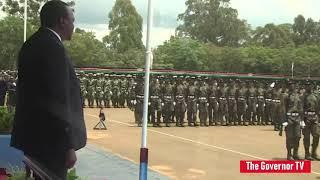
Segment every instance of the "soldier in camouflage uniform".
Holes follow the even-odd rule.
[[[246,118],[247,110],[248,104],[247,106],[248,96],[248,90],[246,86],[245,82],[241,82],[240,85],[237,98],[237,102],[238,120],[238,124],[241,125],[247,125],[247,120]]]
[[[137,84],[135,88],[135,92],[136,98],[133,103],[135,107],[134,113],[135,117],[135,122],[139,125],[137,126],[142,126],[143,111],[144,95],[144,79],[142,77],[138,77],[137,82]]]
[[[207,123],[208,115],[208,106],[207,91],[208,87],[206,86],[205,82],[201,81],[200,84],[199,94],[198,97],[198,106],[199,112],[200,126],[208,126],[208,121]]]
[[[248,101],[248,105],[247,118],[249,122],[249,125],[254,125],[257,121],[256,116],[257,100],[257,93],[256,89],[253,84],[253,82],[250,82],[250,88],[248,90],[248,96],[249,94]]]
[[[303,129],[303,133],[304,137],[303,139],[305,151],[305,159],[310,160],[320,160],[317,154],[317,149],[319,142],[320,131],[319,120],[319,99],[318,99],[316,94],[312,89],[312,85],[308,82],[306,86],[306,91],[304,97],[304,106],[303,104],[304,118],[305,126]],[[312,145],[311,154],[310,152],[310,135],[312,135]]]
[[[299,142],[301,137],[301,127],[303,120],[303,114],[302,116],[303,110],[303,103],[298,92],[298,88],[297,90],[292,82],[290,89],[288,98],[285,100],[286,108],[286,118],[284,123],[282,124],[285,126],[286,136],[287,160],[298,160],[300,159],[298,155]],[[293,149],[293,154],[292,152]]]
[[[105,79],[103,85],[104,83],[103,92],[104,96],[103,97],[104,105],[106,108],[110,108],[111,94],[112,96],[111,87],[111,82],[109,78],[108,79],[109,75],[107,74],[104,75]]]
[[[111,84],[111,88],[112,94],[111,98],[113,107],[115,108],[119,108],[119,103],[120,89],[119,82],[116,76],[114,76],[114,77]]]
[[[170,127],[170,122],[172,122],[172,118],[174,111],[174,105],[173,90],[173,86],[168,78],[165,82],[164,88],[163,91],[163,101],[162,99],[163,105],[162,110],[163,116],[163,120],[167,127]]]
[[[176,122],[176,126],[184,127],[184,120],[186,109],[186,104],[185,100],[186,94],[186,88],[182,83],[182,79],[178,79],[177,85],[175,89],[175,110]]]
[[[161,96],[160,98],[161,88],[158,79],[152,78],[152,81],[150,85],[150,103],[149,112],[149,116],[151,116],[151,121],[154,127],[161,127],[161,120],[160,122],[161,116]]]
[[[102,107],[102,103],[104,95],[104,93],[101,87],[97,86],[97,88],[95,96],[96,103],[96,107]]]
[[[234,81],[233,81],[230,83],[231,87],[229,90],[228,95],[228,110],[229,116],[228,121],[229,119],[228,125],[236,125],[237,117],[237,102],[238,90]]]
[[[164,88],[163,91],[162,108],[162,113],[166,127],[170,127],[170,123],[172,120],[172,115],[174,112],[174,104],[173,91],[173,87],[171,83],[170,85],[170,81],[168,78],[165,82]]]
[[[193,76],[192,79],[190,83],[189,82],[189,87],[187,89],[187,116],[188,126],[192,126],[192,123],[194,126],[198,126],[197,121],[197,105],[196,88],[194,78]]]
[[[92,74],[90,74],[90,78],[88,84],[88,88],[87,92],[88,90],[87,96],[88,102],[88,106],[91,108],[93,108],[94,104],[95,88],[94,90],[93,79]]]
[[[135,88],[137,84],[135,77],[132,77],[129,84],[128,94],[128,98],[127,103],[129,104],[127,104],[129,109],[133,110],[134,109],[134,105],[133,102],[135,99]]]
[[[272,108],[273,120],[274,130],[277,131],[279,130],[280,126],[281,119],[284,119],[282,118],[281,109],[281,97],[282,91],[278,82],[275,86],[274,90],[273,88],[272,104]]]
[[[219,110],[220,114],[219,115],[220,125],[227,125],[228,120],[229,116],[228,111],[228,100],[227,102],[228,97],[228,93],[229,89],[226,82],[223,82],[219,88],[218,90],[219,92]]]
[[[87,91],[83,83],[82,85],[81,83],[80,88],[81,92],[81,96],[82,100],[81,98],[83,109],[86,105],[85,104],[85,102],[87,95]]]
[[[122,108],[126,107],[125,106],[125,102],[128,95],[128,86],[127,88],[128,84],[128,83],[126,79],[122,76],[119,82],[119,87],[120,85],[119,90],[120,90],[119,101],[119,106]]]
[[[266,124],[270,125],[273,121],[272,117],[273,110],[272,105],[273,107],[272,98],[273,94],[273,90],[271,86],[271,85],[266,84],[265,101],[265,118],[264,116]]]
[[[207,91],[208,93],[209,104],[208,108],[209,120],[209,124],[210,126],[215,125],[217,125],[218,117],[219,119],[218,114],[219,105],[218,102],[218,92],[217,81],[215,80],[211,81],[210,80],[210,84]]]
[[[265,108],[266,104],[265,99],[265,89],[263,87],[262,83],[259,83],[259,86],[257,90],[257,117],[258,125],[265,125],[267,124],[265,116]]]

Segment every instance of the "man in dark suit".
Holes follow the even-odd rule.
[[[80,94],[80,86],[71,62],[61,41],[71,40],[74,27],[74,19],[73,10],[65,3],[61,1],[48,1],[42,8],[40,13],[41,25],[40,29],[26,41],[20,51],[18,61],[18,73],[16,111],[13,130],[12,131],[11,146],[21,150],[28,156],[34,159],[50,171],[62,179],[66,179],[67,169],[72,168],[77,160],[75,151],[85,146],[87,140]]]

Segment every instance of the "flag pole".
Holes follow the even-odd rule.
[[[144,94],[143,115],[142,137],[142,140],[140,152],[140,165],[139,180],[147,180],[148,162],[148,157],[147,138],[147,134],[148,110],[149,90],[150,69],[150,63],[152,55],[150,40],[151,39],[150,34],[152,26],[152,19],[153,13],[152,4],[152,0],[148,0],[148,14],[147,27],[146,46],[145,73]]]
[[[26,40],[27,34],[26,36],[27,32],[27,0],[25,0],[24,3],[24,43]]]

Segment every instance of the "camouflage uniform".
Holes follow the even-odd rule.
[[[254,84],[251,84],[249,89],[248,90],[249,97],[248,98],[248,105],[247,118],[249,121],[249,125],[254,125],[257,121],[256,116],[257,100],[257,95],[256,88],[252,85]]]
[[[273,91],[272,104],[272,108],[273,120],[274,130],[278,131],[280,127],[280,123],[282,118],[281,109],[281,93],[282,93],[280,88],[279,88],[277,84],[276,87]]]
[[[208,116],[208,106],[207,91],[208,87],[202,82],[201,81],[201,86],[199,92],[198,106],[199,112],[200,126],[208,126],[207,120]]]
[[[163,97],[162,102],[162,113],[164,118],[164,122],[168,128],[170,125],[171,120],[172,122],[172,115],[174,112],[174,106],[173,101],[174,103],[173,92],[173,87],[169,82],[169,80],[167,80],[164,86]]]
[[[186,101],[185,103],[186,90],[185,86],[181,83],[181,80],[179,80],[179,81],[176,88],[175,93],[175,110],[176,122],[176,126],[184,127],[184,120],[186,109]]]
[[[289,97],[285,100],[286,108],[286,112],[287,110],[285,122],[287,124],[285,128],[286,132],[286,138],[287,158],[289,160],[293,160],[293,159],[297,160],[299,159],[298,154],[299,143],[301,136],[301,124],[302,120],[303,104],[302,100],[296,89],[293,87],[291,87],[291,92],[290,90]],[[292,148],[293,150],[293,155],[292,152]]]
[[[216,81],[213,81],[208,88],[208,92],[209,104],[208,108],[209,120],[209,124],[210,126],[215,125],[217,124],[218,118],[218,111],[219,107],[218,100],[218,90]]]
[[[265,120],[268,125],[270,125],[273,121],[272,117],[273,117],[272,115],[273,111],[271,110],[273,110],[272,106],[273,106],[272,98],[273,92],[271,87],[269,86],[268,85],[265,95],[266,93],[265,98]]]
[[[87,96],[88,102],[88,106],[91,108],[93,108],[94,104],[95,88],[94,90],[93,81],[92,79],[89,80],[88,91],[87,89],[88,93]]]
[[[161,116],[161,101],[160,96],[161,90],[160,85],[158,81],[159,80],[154,80],[151,82],[150,89],[150,101],[149,116],[151,116],[151,121],[153,125],[153,126],[157,126],[160,127],[161,125],[160,126],[161,120],[160,122]]]
[[[120,86],[119,88],[120,92],[119,99],[119,106],[122,108],[126,107],[125,106],[125,102],[128,94],[127,90],[127,86],[128,86],[127,82],[123,77],[120,81],[119,86]]]
[[[246,122],[247,107],[248,93],[248,88],[247,90],[246,86],[244,82],[240,85],[241,87],[238,92],[237,102],[238,120],[238,124],[241,125],[247,125]]]
[[[265,91],[262,86],[262,84],[259,84],[259,86],[257,90],[257,105],[258,103],[257,112],[257,117],[258,125],[266,125],[267,123],[265,116],[265,109],[266,105],[265,98]]]
[[[120,92],[119,81],[116,79],[115,78],[112,82],[111,91],[112,89],[112,96],[111,98],[113,107],[115,108],[119,108],[119,100]]]
[[[307,84],[309,86],[306,88],[306,92],[304,96],[304,107],[303,105],[304,117],[305,126],[303,129],[303,133],[304,137],[303,139],[305,151],[305,159],[310,160],[319,160],[319,158],[317,154],[317,149],[319,142],[320,131],[319,114],[319,100],[314,92],[312,92],[311,85]],[[310,155],[310,153],[310,135],[312,135],[312,150]]]
[[[142,126],[143,111],[144,95],[144,85],[143,78],[141,77],[139,78],[138,79],[137,86],[135,88],[135,92],[136,98],[133,104],[135,105],[135,109],[134,113],[135,117],[135,122],[138,123],[138,126]]]
[[[229,116],[228,120],[229,120],[228,124],[231,125],[235,125],[237,120],[237,96],[238,90],[234,82],[231,83],[231,88],[229,89],[228,102],[228,110]]]
[[[193,124],[194,126],[198,126],[197,121],[196,123],[197,117],[197,105],[196,88],[195,83],[193,83],[191,82],[187,90],[187,115],[188,125],[191,126],[193,122]]]
[[[226,83],[224,83],[222,87],[219,88],[219,112],[220,112],[219,116],[220,124],[223,125],[227,125],[228,119],[228,100],[227,102],[228,96],[228,87]]]

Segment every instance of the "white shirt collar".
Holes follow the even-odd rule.
[[[48,29],[56,35],[60,41],[62,41],[60,35],[53,30],[49,28],[46,29]]]

